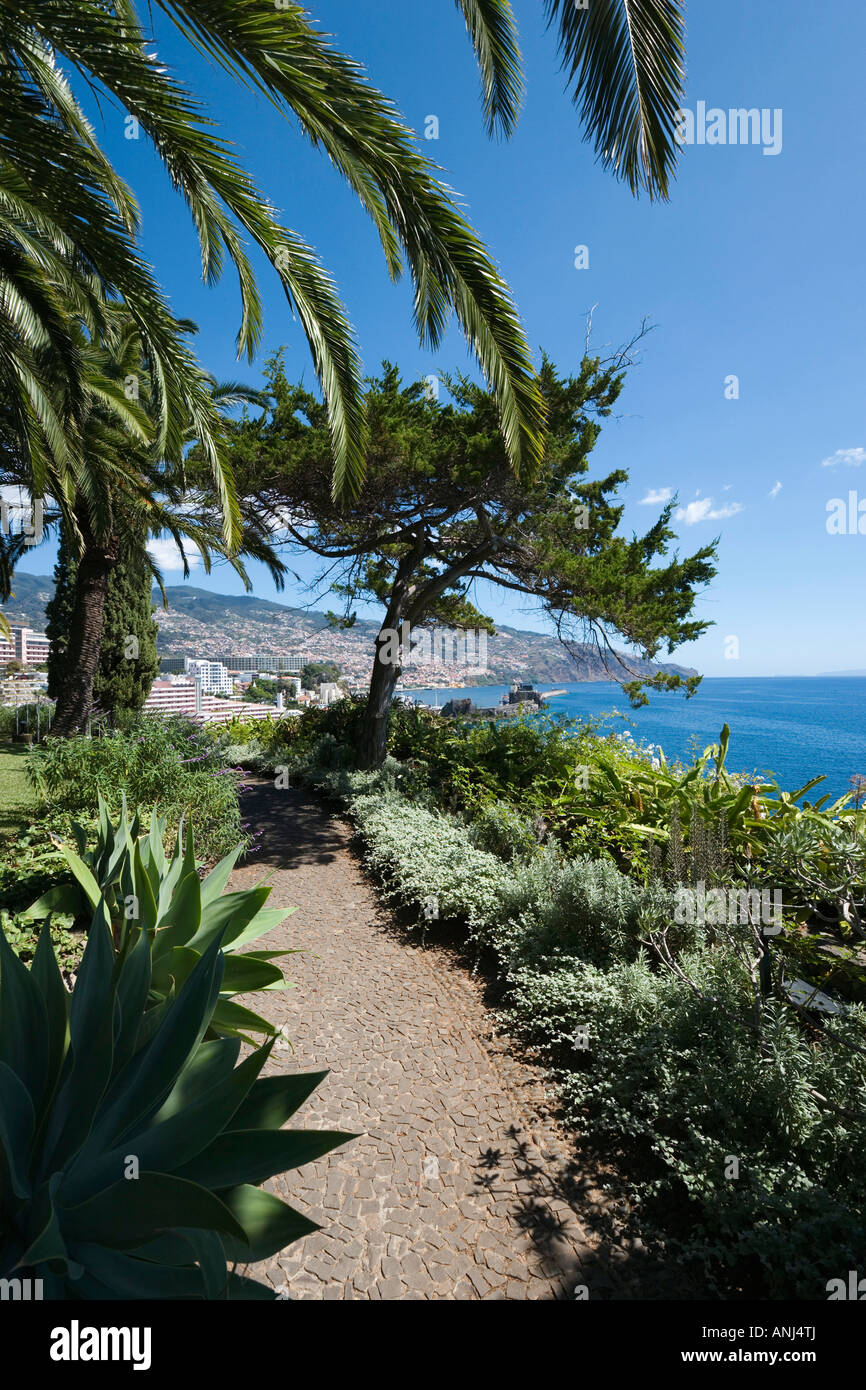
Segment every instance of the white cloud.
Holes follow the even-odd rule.
[[[173,539],[166,537],[149,541],[147,547],[148,552],[162,571],[183,571],[183,562],[180,553]],[[201,557],[199,551],[193,544],[185,546],[189,568],[194,569],[201,564]]]
[[[713,521],[727,518],[744,510],[742,504],[734,502],[726,506],[714,508],[712,497],[706,497],[692,502],[676,511],[675,520],[680,521],[687,525],[693,525],[702,521]]]
[[[822,467],[831,467],[841,464],[852,467],[858,467],[866,462],[866,447],[855,447],[846,449],[839,449],[832,455],[822,460]]]
[[[670,500],[672,493],[671,488],[661,488],[657,489],[650,489],[645,497],[641,499],[640,505],[649,505],[662,504]]]
[[[782,483],[778,480],[771,489],[768,495],[771,498],[775,498],[782,489]]]

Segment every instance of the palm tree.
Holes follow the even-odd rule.
[[[92,709],[93,685],[99,661],[105,604],[110,576],[122,550],[124,535],[172,536],[181,552],[185,577],[189,574],[186,545],[197,549],[208,572],[214,554],[226,557],[250,588],[241,556],[248,553],[268,564],[279,587],[285,569],[258,533],[247,536],[239,527],[237,545],[227,545],[222,528],[222,500],[205,516],[186,484],[183,453],[193,442],[202,450],[192,420],[187,423],[180,460],[154,460],[153,371],[136,326],[120,305],[108,310],[103,333],[97,341],[89,341],[81,330],[78,346],[87,405],[80,423],[80,444],[57,488],[58,504],[48,522],[61,525],[77,559],[68,641],[69,673],[58,699],[51,733],[62,737],[84,727]],[[241,401],[258,401],[258,394],[234,383],[218,386],[199,369],[199,391],[209,393],[213,417]],[[179,322],[178,331],[194,332],[195,324]],[[158,568],[151,563],[153,574],[162,589]],[[223,468],[223,477],[231,484],[230,470]],[[78,455],[87,462],[76,469]]]
[[[200,240],[205,280],[218,278],[227,252],[238,272],[242,302],[238,349],[252,356],[262,337],[261,301],[241,233],[251,238],[269,257],[305,330],[329,408],[337,489],[358,490],[363,458],[362,377],[354,336],[331,279],[301,235],[280,225],[268,201],[216,135],[195,98],[169,74],[152,51],[131,0],[67,0],[61,5],[35,0],[0,0],[0,161],[9,174],[0,181],[0,215],[14,244],[21,229],[57,233],[128,307],[164,386],[165,408],[160,415],[160,451],[189,415],[184,393],[187,368],[152,276],[135,251],[137,208],[130,192],[109,166],[58,63],[62,61],[91,84],[112,94],[151,140],[190,208]],[[393,277],[400,274],[404,254],[415,284],[415,319],[423,340],[437,343],[453,306],[489,380],[496,382],[503,426],[514,467],[532,463],[540,449],[542,414],[528,350],[506,286],[473,230],[466,224],[388,101],[365,80],[360,69],[324,39],[297,5],[284,10],[253,0],[191,0],[161,5],[187,37],[246,83],[266,92],[278,110],[296,115],[305,133],[326,151],[374,218]]]
[[[240,232],[244,232],[268,255],[305,330],[328,407],[333,452],[335,495],[357,495],[364,459],[363,387],[355,339],[332,280],[302,236],[279,225],[267,200],[217,136],[196,99],[162,67],[142,28],[135,0],[0,0],[0,249],[5,236],[13,253],[33,230],[63,243],[125,301],[160,380],[159,451],[164,454],[200,403],[189,395],[187,362],[152,276],[135,252],[137,210],[133,197],[104,156],[57,60],[62,60],[88,83],[112,94],[151,140],[190,208],[200,240],[205,280],[219,278],[226,252],[238,271],[242,302],[238,349],[252,356],[262,337],[261,302]],[[523,334],[505,283],[393,107],[366,79],[360,67],[329,43],[298,4],[256,0],[154,0],[190,43],[249,87],[262,93],[328,155],[375,222],[392,278],[408,263],[414,284],[414,318],[422,343],[437,346],[453,308],[496,396],[508,455],[514,469],[534,466],[542,455],[543,407]],[[586,12],[566,0],[545,0],[548,22],[558,22],[561,48],[584,124],[603,160],[636,187],[664,194],[673,160],[672,121],[681,82],[682,20],[680,0],[594,0]],[[514,126],[522,86],[513,14],[508,0],[459,0],[481,68],[488,128],[508,134]],[[4,264],[0,254],[0,310],[5,310]],[[0,330],[0,355],[9,349]]]

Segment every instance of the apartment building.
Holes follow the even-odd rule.
[[[201,681],[201,690],[207,694],[221,694],[230,695],[234,692],[232,678],[226,666],[219,662],[203,659],[185,658],[185,672],[194,679],[198,677]]]
[[[282,673],[300,673],[308,657],[296,654],[276,655],[272,653],[260,653],[256,654],[235,654],[223,655],[218,659],[232,672]]]
[[[0,665],[13,660],[20,662],[23,666],[44,664],[48,660],[50,653],[50,641],[44,634],[38,633],[28,627],[12,626],[10,638],[0,635]]]

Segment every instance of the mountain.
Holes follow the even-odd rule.
[[[853,670],[829,671],[818,673],[816,678],[833,678],[856,677],[866,677],[866,670],[860,669],[851,669]]]
[[[26,626],[36,631],[43,631],[45,622],[45,606],[53,594],[54,588],[54,579],[47,576],[36,576],[21,572],[14,575],[12,583],[12,598],[1,608],[11,624]]]
[[[158,589],[152,592],[159,626],[158,648],[161,656],[193,656],[217,658],[234,654],[298,654],[309,660],[333,659],[351,682],[368,680],[377,622],[359,618],[351,629],[341,632],[330,629],[322,613],[248,595],[235,596],[214,593],[185,584],[166,588],[169,610],[163,609]],[[614,679],[592,646],[576,647],[574,660],[553,636],[502,626],[488,640],[486,677],[479,677],[453,662],[434,669],[419,664],[407,668],[403,678],[406,685],[457,684],[464,678],[468,684],[507,683],[514,679],[529,680],[543,684],[582,681],[600,681]],[[53,579],[21,573],[14,578],[14,595],[3,608],[10,622],[43,630],[44,608],[53,591]],[[630,672],[647,677],[660,669],[684,675],[697,674],[694,670],[673,664],[659,665],[628,656]]]

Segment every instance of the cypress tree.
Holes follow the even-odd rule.
[[[74,558],[70,550],[65,526],[61,526],[57,559],[54,569],[55,592],[47,604],[45,630],[51,644],[48,662],[48,695],[53,699],[57,698],[65,683],[68,665],[68,635],[71,621],[76,567]]]
[[[140,710],[158,671],[156,639],[158,630],[151,596],[152,578],[146,557],[144,531],[128,525],[124,529],[120,553],[110,575],[100,647],[100,660],[94,683],[94,703],[101,711],[113,714]],[[68,635],[73,605],[77,565],[63,528],[54,573],[56,591],[46,608],[46,633],[51,640],[48,676],[48,694],[56,699],[68,675]]]

